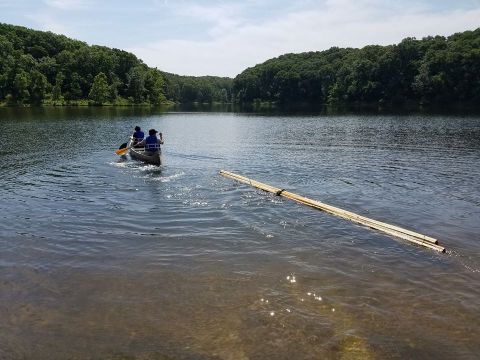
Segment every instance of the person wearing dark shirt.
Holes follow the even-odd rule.
[[[135,133],[134,131],[132,138],[133,136],[133,146],[138,146],[138,143],[142,141],[144,138],[144,132],[142,132],[140,127],[138,126],[135,127]]]
[[[159,133],[159,137],[158,138],[156,134],[159,132],[154,129],[150,129],[149,132],[149,136],[137,144],[139,146],[143,146],[145,147],[145,151],[152,153],[157,152],[155,151],[160,151],[160,145],[163,144],[163,137],[162,133]]]

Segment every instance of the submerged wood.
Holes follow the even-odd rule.
[[[274,193],[278,195],[340,217],[356,223],[361,224],[388,234],[440,252],[445,252],[445,248],[439,245],[437,239],[397,226],[375,220],[317,201],[289,192],[285,190],[262,183],[225,170],[221,170],[220,175],[227,177],[263,190],[269,192]]]

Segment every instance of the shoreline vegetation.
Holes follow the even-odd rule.
[[[373,45],[360,48],[333,48],[323,51],[283,55],[247,69],[234,78],[210,76],[180,76],[149,67],[134,55],[123,50],[87,44],[61,35],[0,23],[0,107],[61,106],[107,106],[175,107],[179,105],[240,107],[248,110],[307,109],[414,110],[439,109],[478,110],[480,102],[480,29],[455,34],[448,37],[438,36],[420,39],[406,38],[396,45],[382,46]]]

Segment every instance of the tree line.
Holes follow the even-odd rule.
[[[455,34],[448,37],[437,36],[420,39],[408,38],[395,45],[385,46],[367,46],[360,49],[334,47],[325,51],[283,55],[247,69],[233,79],[225,77],[206,76],[200,77],[177,75],[150,68],[133,54],[122,50],[88,44],[59,35],[0,23],[0,104],[110,104],[117,105],[138,104],[235,102],[240,104],[262,102],[286,104],[301,103],[320,105],[331,104],[419,105],[438,104],[480,104],[480,29]]]
[[[23,27],[0,23],[0,102],[8,105],[41,104],[65,105],[72,104],[111,104],[116,105],[139,104],[150,104],[155,105],[171,102],[225,102],[231,100],[232,79],[209,76],[196,78],[165,73],[155,68],[149,67],[131,53],[122,50],[88,44],[49,32],[36,31]]]
[[[417,105],[448,104],[480,104],[480,28],[473,31],[467,31],[447,37],[440,36],[428,37],[418,40],[414,38],[406,38],[398,44],[389,46],[369,46],[359,49],[334,47],[326,51],[284,55],[245,70],[234,79],[233,92],[234,99],[240,103],[261,102],[327,104],[357,104],[398,105],[413,104]]]

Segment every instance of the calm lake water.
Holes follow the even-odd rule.
[[[218,112],[162,112],[146,109],[0,109],[0,359],[163,359],[476,359],[480,350],[480,117],[440,115],[271,115]],[[329,204],[438,238],[448,253],[440,254],[218,176],[222,168]],[[163,162],[160,168],[118,157],[114,152],[127,138],[135,125],[164,132]]]

